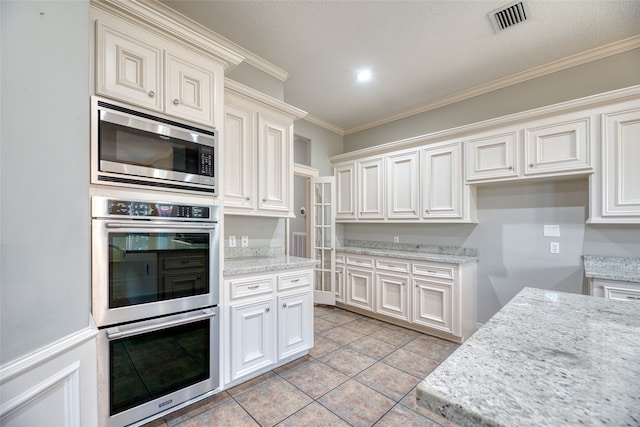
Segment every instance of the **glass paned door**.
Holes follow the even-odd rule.
[[[335,204],[334,177],[319,177],[311,179],[311,217],[313,222],[311,228],[314,257],[319,262],[314,268],[314,303],[319,304],[335,305]]]

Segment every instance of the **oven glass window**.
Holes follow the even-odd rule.
[[[115,308],[205,294],[209,293],[209,233],[144,233],[111,232],[107,235],[109,239],[109,308]]]
[[[193,385],[210,377],[210,319],[199,321],[158,331],[112,341],[109,345],[110,399],[110,414],[114,415],[183,388]]]
[[[146,167],[191,174],[200,174],[200,145],[192,142],[140,130],[100,120],[100,160]]]

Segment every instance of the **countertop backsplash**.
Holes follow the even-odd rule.
[[[371,241],[357,240],[346,240],[338,240],[337,245],[337,249],[349,247],[353,247],[399,251],[416,252],[465,256],[474,257],[478,257],[478,249],[472,248],[449,246],[435,245],[398,243]]]

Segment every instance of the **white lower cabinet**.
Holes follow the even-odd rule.
[[[313,312],[312,269],[290,271],[286,270],[279,273],[267,273],[237,276],[225,280],[224,333],[222,343],[225,357],[224,370],[225,385],[236,383],[279,364],[305,354],[307,350],[313,346]]]
[[[590,295],[612,299],[634,301],[640,301],[640,283],[636,282],[631,282],[603,279],[589,278]]]
[[[477,266],[476,262],[457,263],[417,261],[409,261],[401,256],[397,258],[344,253],[336,253],[336,259],[345,259],[345,300],[335,302],[339,307],[456,342],[462,342],[472,335],[475,330],[476,314],[476,298]]]

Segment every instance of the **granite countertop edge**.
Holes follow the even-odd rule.
[[[461,264],[473,263],[478,262],[478,256],[473,256],[461,255],[441,253],[401,250],[372,248],[351,246],[344,246],[337,249],[338,252],[375,256],[379,256],[420,261],[428,261]]]
[[[613,257],[607,256],[602,256],[584,255],[584,261],[585,277],[590,278],[614,280],[629,282],[640,282],[640,258]]]
[[[224,263],[223,276],[227,277],[246,274],[265,272],[281,271],[293,269],[313,267],[319,262],[313,259],[284,255],[267,257],[262,256],[225,259]]]

